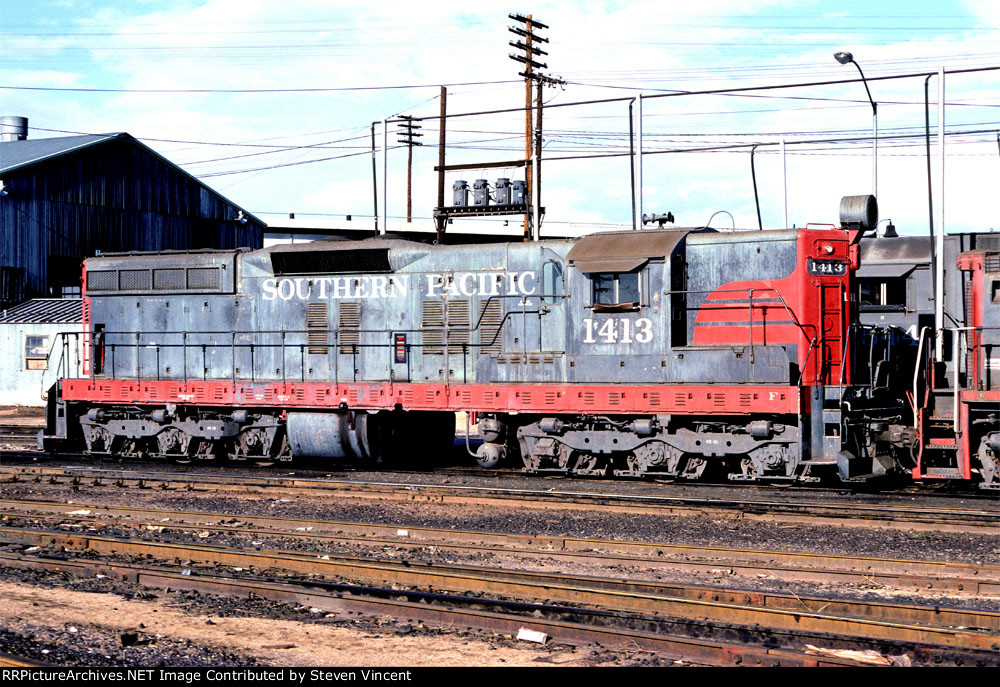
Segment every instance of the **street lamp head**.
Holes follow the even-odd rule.
[[[854,60],[852,53],[842,51],[834,53],[834,57],[840,64],[844,65],[853,62]]]

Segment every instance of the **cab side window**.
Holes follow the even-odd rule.
[[[623,272],[621,273],[598,273],[591,276],[593,292],[593,305],[597,308],[604,306],[610,306],[618,308],[638,308],[640,301],[640,285],[639,272]]]

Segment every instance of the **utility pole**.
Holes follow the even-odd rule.
[[[541,209],[541,158],[542,148],[543,90],[544,83],[541,79],[537,81],[536,118],[534,149],[534,163],[533,167],[535,180],[534,186],[528,186],[534,190],[529,197],[533,207],[533,218],[534,236],[536,240],[540,239]]]
[[[534,205],[536,192],[533,181],[533,151],[534,133],[532,119],[532,85],[535,68],[546,69],[547,65],[531,59],[537,55],[546,55],[547,52],[534,46],[534,43],[548,43],[548,39],[534,33],[532,29],[548,29],[547,25],[533,20],[531,15],[510,14],[509,18],[522,24],[523,28],[519,26],[508,27],[508,31],[523,39],[508,42],[510,46],[523,51],[523,55],[510,54],[510,58],[525,65],[524,71],[519,74],[525,78],[525,167],[528,202]],[[525,208],[524,225],[524,241],[531,241],[533,235],[531,205]]]
[[[509,31],[520,38],[514,41],[509,41],[509,45],[522,51],[524,55],[510,54],[510,58],[525,65],[525,69],[518,74],[525,78],[525,158],[526,184],[530,206],[525,208],[524,231],[524,240],[529,241],[538,237],[541,213],[540,197],[541,185],[542,117],[543,104],[542,86],[564,85],[565,81],[539,73],[537,69],[547,69],[547,64],[536,61],[533,57],[547,54],[547,52],[537,47],[535,43],[549,43],[548,39],[539,35],[536,31],[549,28],[547,25],[533,19],[531,15],[510,14],[509,18],[524,25],[508,27]],[[537,83],[537,99],[534,107],[537,108],[537,123],[533,126],[531,113],[532,107],[532,82]]]
[[[438,191],[436,208],[440,209],[444,207],[445,189],[445,164],[447,101],[447,90],[445,86],[440,86],[440,111],[438,151],[439,155],[437,168],[438,174]],[[443,244],[448,219],[446,215],[435,215],[436,231],[438,244]]]
[[[378,196],[377,169],[375,126],[376,122],[372,122],[371,127],[371,148],[373,192],[374,224],[376,235],[380,234],[379,227]]]
[[[398,142],[407,145],[408,151],[407,192],[407,223],[412,223],[412,174],[413,146],[419,146],[424,145],[420,142],[413,139],[416,137],[422,137],[423,134],[418,132],[421,127],[419,120],[415,122],[413,117],[408,115],[401,115],[399,125],[402,138],[397,138]]]

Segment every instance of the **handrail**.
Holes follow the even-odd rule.
[[[930,326],[923,326],[918,333],[918,348],[915,360],[913,381],[912,385],[913,391],[913,408],[914,416],[916,419],[918,412],[918,395],[917,391],[921,370],[923,366],[923,351],[925,338],[925,334],[930,330]]]

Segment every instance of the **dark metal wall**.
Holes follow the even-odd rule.
[[[259,248],[262,244],[264,225],[249,218],[245,225],[236,220],[238,209],[172,165],[144,149],[129,137],[122,137],[3,175],[9,194],[0,200],[0,266],[9,272],[24,269],[22,299],[59,293],[60,287],[79,285],[81,259],[102,252],[241,247]]]

